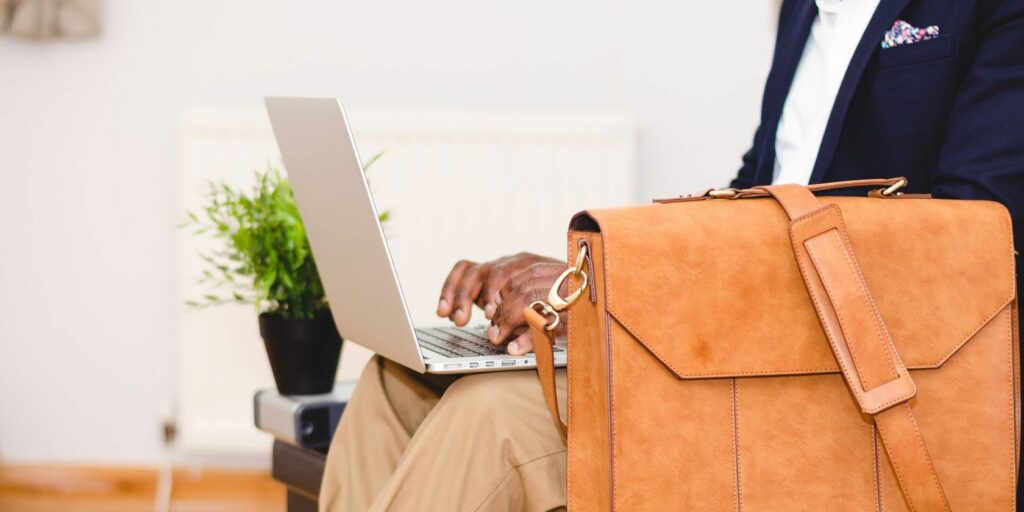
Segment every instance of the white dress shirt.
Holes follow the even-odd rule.
[[[850,61],[871,17],[879,4],[879,0],[816,0],[818,15],[814,21],[786,100],[776,134],[773,183],[787,183],[808,184],[836,97]]]

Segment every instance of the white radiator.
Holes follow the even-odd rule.
[[[419,325],[439,324],[433,313],[442,281],[457,258],[484,260],[524,250],[564,258],[566,226],[571,215],[581,209],[629,204],[635,200],[637,131],[631,115],[619,112],[519,112],[367,110],[353,109],[348,113],[364,160],[384,149],[388,151],[368,173],[377,206],[391,211],[392,217],[385,230],[414,321]],[[181,446],[191,452],[239,453],[266,450],[271,440],[252,425],[252,394],[257,388],[274,386],[257,327],[256,312],[252,307],[231,305],[199,310],[181,309],[178,412]],[[195,209],[200,203],[205,180],[220,179],[248,188],[254,170],[281,163],[265,111],[201,110],[184,115],[181,131],[181,209]],[[201,267],[197,252],[210,246],[183,231],[180,236],[179,290],[182,300],[200,297],[206,290],[195,282]],[[371,353],[346,341],[338,378],[355,378]]]

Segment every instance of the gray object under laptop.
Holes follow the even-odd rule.
[[[326,450],[330,443],[343,411],[355,387],[356,381],[342,381],[336,383],[334,390],[330,393],[318,395],[290,396],[281,395],[276,389],[265,389],[257,391],[254,396],[254,423],[257,428],[271,434],[281,441],[305,448],[317,450]]]

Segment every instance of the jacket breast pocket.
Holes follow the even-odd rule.
[[[875,68],[879,70],[899,66],[907,66],[940,60],[952,56],[955,52],[955,37],[950,35],[910,44],[880,49],[876,57]]]

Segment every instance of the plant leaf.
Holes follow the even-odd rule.
[[[365,173],[367,171],[388,151],[385,149],[379,152],[373,156],[367,161],[363,165],[363,169]]]
[[[181,226],[200,236],[219,241],[220,246],[208,254],[199,254],[203,263],[201,283],[211,288],[227,288],[227,297],[212,293],[205,294],[202,301],[188,300],[184,303],[192,308],[229,303],[252,303],[257,310],[279,314],[287,318],[310,318],[326,307],[325,295],[291,186],[284,174],[274,166],[269,164],[262,170],[255,171],[252,186],[240,189],[222,181],[210,181],[205,184],[204,204],[195,211],[185,211],[187,219]],[[365,168],[370,168],[383,154],[383,150],[366,162]],[[380,216],[382,223],[390,218],[390,211],[383,211]]]

